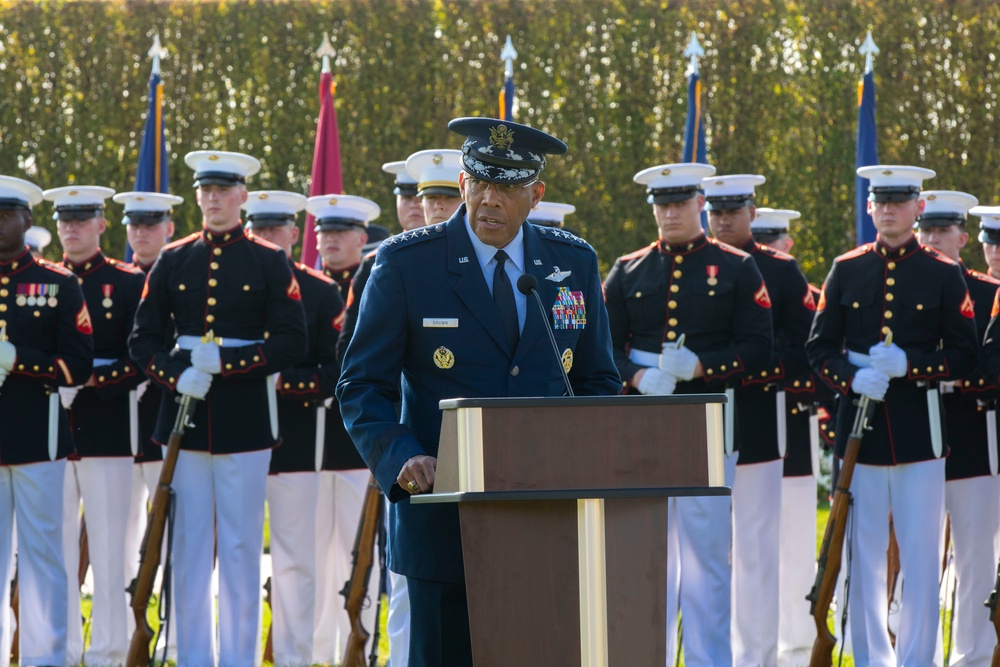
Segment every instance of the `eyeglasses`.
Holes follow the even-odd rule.
[[[505,196],[510,196],[519,191],[529,187],[538,182],[537,178],[522,184],[505,184],[488,181],[469,176],[464,179],[465,187],[474,195],[480,195],[485,194],[488,189],[493,186],[496,193]]]

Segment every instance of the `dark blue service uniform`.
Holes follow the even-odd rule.
[[[58,429],[57,459],[65,458],[73,452],[73,442],[68,417],[61,405],[57,405],[58,423],[49,424],[50,398],[60,386],[75,386],[85,383],[91,374],[93,354],[92,322],[76,277],[60,266],[42,259],[34,259],[26,246],[24,252],[13,259],[0,263],[0,328],[6,328],[6,336],[16,349],[16,361],[0,390],[0,465],[14,465],[49,461],[48,443],[50,428]]]
[[[339,289],[332,279],[302,264],[291,263],[292,271],[300,287],[309,341],[307,354],[299,363],[282,371],[277,388],[279,400],[278,406],[279,428],[283,444],[272,452],[270,474],[315,471],[315,456],[317,411],[324,408],[324,401],[333,396],[340,369],[336,354],[339,321],[342,316],[343,306]]]
[[[361,301],[357,328],[343,360],[343,371],[337,392],[348,431],[378,483],[391,502],[389,567],[410,580],[412,615],[424,613],[414,592],[415,579],[465,585],[457,506],[451,505],[410,505],[408,492],[395,482],[405,462],[415,455],[437,456],[441,419],[439,400],[460,397],[562,396],[566,389],[545,329],[552,325],[559,350],[572,350],[573,361],[568,374],[576,395],[617,395],[621,385],[612,358],[607,316],[602,297],[596,254],[585,242],[567,233],[522,224],[525,270],[536,277],[542,303],[550,309],[570,295],[577,309],[572,317],[543,320],[536,306],[529,302],[518,345],[512,354],[466,226],[464,204],[447,222],[400,234],[382,243]],[[560,283],[545,279],[556,268],[572,272]],[[450,321],[453,327],[428,327],[429,320]],[[402,398],[402,417],[398,418],[395,405]],[[447,618],[440,621],[446,632],[449,627]]]
[[[210,331],[223,342],[220,352],[222,371],[213,377],[212,387],[205,400],[199,402],[192,421],[181,442],[182,449],[224,454],[256,451],[274,447],[280,440],[272,435],[267,377],[294,365],[306,354],[308,343],[299,285],[293,276],[286,254],[274,245],[245,235],[241,224],[226,233],[216,233],[204,230],[165,246],[147,279],[146,288],[135,317],[135,328],[129,340],[130,353],[153,383],[164,389],[153,440],[166,445],[176,416],[175,388],[181,373],[190,366],[190,351],[164,344],[164,333],[173,328],[177,336],[201,337]],[[235,346],[226,346],[225,338],[246,342]]]
[[[894,465],[935,459],[926,391],[940,382],[961,379],[976,369],[979,347],[973,306],[959,265],[913,238],[903,247],[892,249],[878,240],[836,258],[822,290],[807,348],[810,360],[821,380],[842,397],[852,396],[851,383],[858,367],[850,362],[845,350],[865,354],[892,331],[892,342],[906,352],[908,367],[906,376],[892,379],[884,400],[877,406],[859,453],[858,463],[874,465]],[[843,457],[856,410],[853,400],[839,400],[836,421],[836,455]],[[948,453],[946,437],[942,454]]]
[[[141,271],[98,252],[93,257],[78,263],[63,259],[63,266],[78,277],[93,324],[94,358],[111,362],[95,365],[93,375],[95,385],[82,387],[74,399],[69,413],[77,456],[83,457],[132,457],[129,394],[146,377],[128,354],[127,339],[133,328],[135,314],[145,283],[145,276]]]

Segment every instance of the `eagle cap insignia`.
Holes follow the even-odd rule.
[[[79,192],[75,190],[73,190],[68,193],[69,196],[75,196],[79,194]]]
[[[671,171],[671,169],[664,169],[661,171],[661,175],[666,176],[670,175]]]
[[[885,170],[881,173],[884,175],[888,176],[893,174],[893,171],[891,170]]]
[[[936,199],[937,198],[936,195],[931,194],[933,195],[928,195],[926,198],[927,200],[932,201]]]
[[[219,158],[219,156],[214,154],[208,156],[208,160],[211,161],[217,161]]]
[[[443,156],[440,154],[434,154],[432,157],[432,161],[434,165],[440,165],[443,160]]]
[[[265,200],[269,198],[268,194],[264,193],[262,193],[258,195],[258,199],[263,200]]]
[[[335,205],[339,202],[338,201],[336,198],[332,198],[328,200],[328,204],[331,205]]]
[[[490,145],[502,149],[508,149],[513,143],[514,132],[502,124],[495,127],[490,130]]]

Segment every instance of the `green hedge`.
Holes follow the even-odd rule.
[[[811,280],[821,281],[832,257],[853,245],[854,140],[857,84],[864,61],[855,51],[870,26],[882,53],[876,59],[880,153],[883,163],[917,163],[939,171],[930,187],[968,190],[986,203],[1000,203],[1000,123],[998,119],[1000,4],[992,0],[921,1],[903,0],[712,0],[688,3],[648,0],[437,0],[339,0],[320,2],[0,2],[0,173],[25,176],[45,187],[91,183],[131,190],[145,109],[151,37],[158,30],[170,54],[163,64],[172,189],[188,198],[179,215],[180,235],[199,222],[182,156],[189,150],[209,147],[250,152],[262,158],[265,167],[252,186],[307,192],[315,130],[319,63],[312,53],[328,30],[338,52],[334,65],[346,191],[378,200],[394,227],[392,196],[380,165],[423,148],[461,145],[444,127],[451,117],[494,114],[503,69],[497,57],[508,32],[516,49],[517,120],[548,130],[569,143],[570,155],[549,161],[547,198],[577,205],[571,225],[581,229],[599,251],[605,271],[615,257],[647,243],[656,235],[651,211],[631,177],[639,168],[679,160],[686,113],[686,62],[682,55],[690,31],[697,31],[707,52],[701,63],[710,160],[722,173],[763,172],[769,180],[759,191],[759,204],[802,210],[796,252]],[[104,240],[110,253],[121,254],[125,235],[115,226]],[[984,266],[978,247],[968,253],[974,266]],[[38,215],[51,228],[47,205]]]

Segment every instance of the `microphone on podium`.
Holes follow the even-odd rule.
[[[575,396],[560,355],[556,341],[545,309],[538,294],[537,290],[538,282],[535,276],[528,274],[522,274],[517,280],[517,290],[526,296],[533,294],[537,304],[556,359],[557,365],[562,375],[569,396]]]

